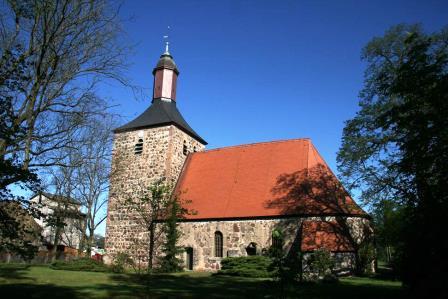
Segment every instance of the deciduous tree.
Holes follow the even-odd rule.
[[[108,105],[96,92],[96,86],[105,80],[111,79],[126,83],[123,76],[125,47],[116,40],[121,31],[116,9],[112,2],[104,0],[93,1],[87,0],[35,1],[31,0],[25,1],[10,0],[0,7],[0,56],[2,61],[0,75],[0,86],[18,85],[1,92],[11,99],[11,121],[7,123],[9,129],[14,135],[14,139],[0,138],[0,159],[14,155],[20,159],[24,168],[57,165],[62,164],[61,156],[54,153],[65,147],[76,147],[79,140],[78,130],[83,127],[90,116],[104,113]]]
[[[446,272],[448,265],[446,254],[448,250],[448,239],[444,237],[448,228],[445,218],[448,212],[448,195],[446,188],[448,181],[448,28],[432,34],[425,33],[420,26],[399,25],[388,30],[383,37],[374,38],[364,49],[363,57],[367,63],[364,88],[361,93],[360,109],[354,118],[348,121],[344,129],[341,149],[338,154],[339,170],[351,188],[360,188],[362,197],[366,203],[374,204],[386,200],[396,202],[404,207],[403,230],[400,234],[404,245],[402,249],[404,282],[412,289],[411,294],[417,297],[426,297],[428,293],[440,298],[447,293],[448,282]]]

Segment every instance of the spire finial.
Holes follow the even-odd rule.
[[[165,41],[165,50],[164,54],[169,55],[170,55],[169,50],[169,34],[170,26],[167,26],[167,34],[163,36],[163,37]]]

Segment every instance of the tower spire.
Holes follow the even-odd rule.
[[[163,36],[163,38],[165,41],[165,50],[164,55],[170,55],[169,50],[169,34],[170,26],[167,26],[167,34]]]
[[[165,41],[165,52],[161,55],[159,60],[156,66],[153,70],[154,79],[153,100],[158,99],[165,101],[176,101],[176,89],[177,77],[179,74],[177,67],[169,51],[169,37],[168,33],[162,37]],[[171,28],[168,26],[168,30]]]
[[[170,55],[169,50],[169,41],[166,41],[165,44],[165,53],[163,54]]]

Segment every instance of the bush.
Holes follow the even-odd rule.
[[[372,270],[371,265],[375,258],[375,248],[371,242],[363,244],[359,249],[358,252],[357,271],[359,275],[366,274],[371,274]]]
[[[249,256],[245,257],[234,257],[224,258],[221,262],[221,270],[218,271],[217,275],[224,275],[239,276],[257,278],[261,278],[272,277],[273,273],[270,269],[271,267],[272,261],[269,257],[263,256]]]
[[[56,261],[51,264],[50,268],[57,270],[82,271],[97,272],[106,272],[110,271],[109,267],[101,262],[94,260],[90,258],[81,258],[68,261]]]
[[[112,271],[116,273],[122,273],[126,270],[125,269],[130,267],[135,268],[135,264],[132,258],[127,254],[122,252],[115,254],[113,261],[112,267]]]
[[[338,277],[335,275],[331,273],[327,274],[326,273],[322,279],[322,282],[325,283],[330,283],[328,284],[337,283],[339,281]]]
[[[300,251],[295,254],[291,254],[286,256],[273,257],[272,260],[273,261],[269,269],[273,276],[273,278],[282,284],[290,283],[297,280],[301,277],[302,269],[301,259],[302,257]]]
[[[318,273],[318,277],[323,277],[327,274],[331,273],[331,271],[334,266],[334,261],[329,251],[323,248],[322,248],[313,252],[309,261],[310,268],[312,272]]]

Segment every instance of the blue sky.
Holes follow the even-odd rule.
[[[146,97],[137,99],[130,90],[117,85],[111,86],[102,92],[120,107],[116,109],[123,117],[122,122],[129,121],[145,110],[150,103],[153,78],[151,72],[164,47],[162,37],[170,26],[171,52],[180,70],[177,93],[178,107],[188,122],[209,144],[208,149],[224,146],[274,140],[305,137],[310,137],[332,169],[336,171],[336,153],[339,148],[344,121],[354,116],[357,110],[358,94],[363,84],[364,63],[360,59],[361,48],[373,37],[382,35],[393,24],[421,22],[427,31],[437,30],[448,23],[448,1],[200,1],[124,1],[121,13],[127,35],[124,41],[134,45],[134,53],[127,58],[130,64],[128,76],[133,83],[146,89]]]
[[[360,59],[361,50],[372,37],[382,35],[390,26],[400,23],[422,23],[426,31],[435,31],[448,24],[448,1],[442,1],[197,1],[134,1],[124,1],[121,13],[127,35],[123,42],[135,45],[134,52],[128,59],[130,65],[128,75],[133,84],[146,88],[146,98],[136,99],[132,91],[117,85],[110,86],[100,91],[119,107],[114,110],[123,116],[122,123],[129,121],[145,110],[150,103],[153,79],[151,72],[164,48],[162,36],[166,34],[166,26],[170,26],[171,52],[180,70],[177,93],[178,107],[188,122],[209,144],[208,149],[232,145],[293,138],[309,137],[332,169],[336,172],[336,154],[339,147],[344,121],[354,116],[358,108],[358,94],[362,87],[365,65]]]

